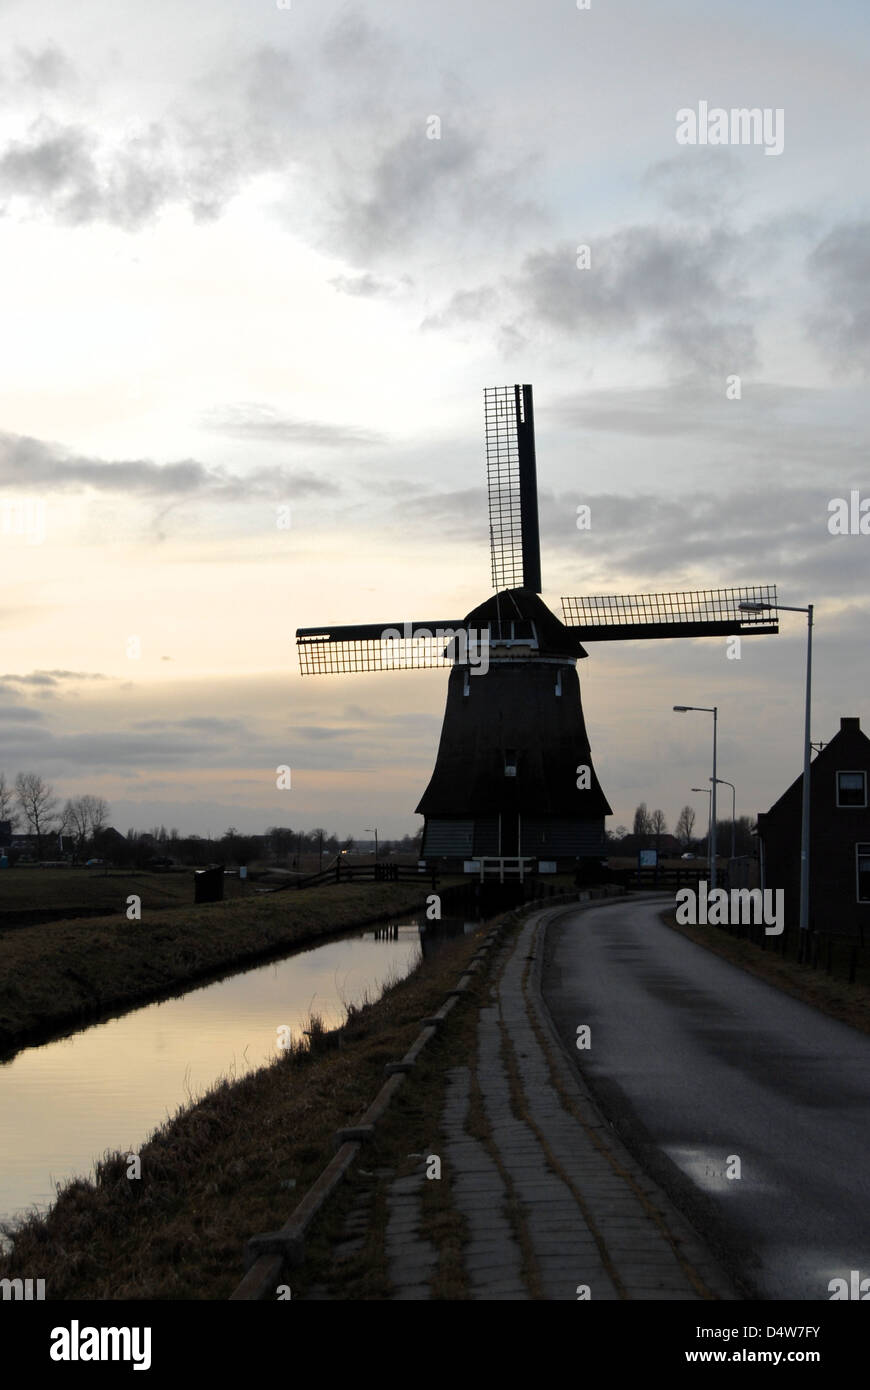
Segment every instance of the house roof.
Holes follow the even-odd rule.
[[[810,765],[810,777],[811,787],[821,777],[839,770],[870,770],[870,739],[861,731],[859,717],[841,717],[839,731],[820,751]],[[767,818],[794,811],[801,804],[803,773],[801,772],[766,813],[758,814],[759,830]]]

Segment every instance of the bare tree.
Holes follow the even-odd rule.
[[[87,843],[95,839],[105,827],[108,817],[108,805],[103,798],[89,795],[66,800],[61,817],[61,830],[71,835],[74,841],[74,860],[82,857]]]
[[[681,809],[675,830],[676,837],[687,851],[692,841],[696,814],[693,808],[687,804]]]
[[[81,799],[86,807],[86,812],[88,819],[89,836],[91,840],[98,836],[107,826],[109,815],[109,805],[103,797],[87,795]]]
[[[651,823],[651,819],[645,802],[641,802],[636,809],[634,816],[633,827],[633,835],[644,839],[649,837],[652,828]]]
[[[15,811],[14,796],[13,790],[6,781],[5,773],[0,770],[0,821],[9,821],[10,829],[14,832],[17,821],[17,816]]]
[[[15,782],[15,793],[21,812],[31,831],[37,838],[37,846],[38,858],[42,856],[42,838],[52,831],[57,811],[57,800],[53,794],[53,787],[44,781],[40,775],[33,772],[17,774]]]
[[[656,850],[660,844],[661,839],[667,832],[667,828],[665,815],[661,809],[655,809],[650,816],[650,832],[654,837]]]

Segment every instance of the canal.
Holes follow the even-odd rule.
[[[10,1221],[34,1208],[45,1210],[56,1197],[56,1184],[75,1176],[88,1176],[107,1151],[137,1152],[149,1134],[180,1108],[192,1103],[221,1078],[237,1078],[270,1062],[278,1053],[282,1028],[299,1038],[310,1013],[320,1014],[328,1028],[342,1023],[347,1006],[377,999],[386,985],[411,973],[421,961],[421,919],[414,918],[385,931],[385,924],[350,932],[171,999],[148,1005],[45,1045],[27,1048],[0,1067],[0,1221]],[[470,930],[471,924],[439,922],[439,938]],[[427,945],[436,934],[426,922]]]

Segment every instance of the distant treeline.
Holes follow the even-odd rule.
[[[245,835],[231,825],[220,837],[182,836],[176,827],[154,826],[149,832],[130,828],[125,836],[109,824],[110,806],[102,797],[86,795],[68,799],[62,806],[51,785],[37,772],[19,772],[11,783],[0,770],[0,845],[13,861],[23,859],[85,861],[89,858],[101,858],[120,867],[145,867],[153,863],[202,865],[220,860],[239,865],[262,861],[288,867],[310,866],[313,855],[325,864],[343,851],[352,854],[357,847],[353,836],[340,836],[321,827],[306,830],[279,826],[268,827],[264,834]],[[422,828],[415,836],[407,835],[398,840],[380,839],[379,855],[397,853],[418,854],[422,838]]]
[[[243,834],[231,825],[220,837],[181,836],[175,827],[168,829],[162,825],[144,833],[130,828],[125,837],[118,837],[111,846],[111,859],[119,865],[144,868],[150,863],[167,861],[198,866],[217,861],[238,865],[264,862],[287,868],[311,867],[313,858],[325,864],[343,852],[350,854],[357,852],[357,844],[353,836],[340,837],[334,832],[318,827],[308,830],[276,826],[269,827],[264,834]],[[400,839],[379,841],[379,856],[394,853],[418,854],[422,836],[421,830],[416,836],[406,835]]]

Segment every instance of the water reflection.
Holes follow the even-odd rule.
[[[154,1128],[224,1075],[239,1077],[271,1060],[277,1054],[282,1026],[298,1037],[310,1012],[320,1013],[329,1028],[342,1023],[346,1006],[379,996],[385,985],[408,974],[421,960],[421,932],[415,920],[385,933],[381,927],[355,932],[168,1000],[91,1027],[62,1040],[24,1050],[0,1068],[0,1219],[6,1220],[34,1206],[44,1208],[55,1198],[55,1182],[93,1171],[93,1162],[110,1149],[133,1153]]]

